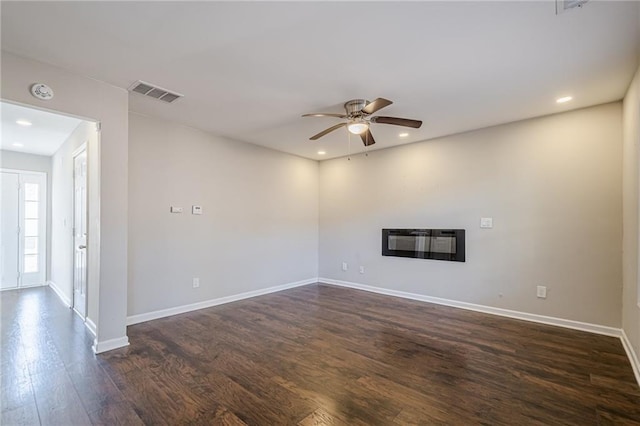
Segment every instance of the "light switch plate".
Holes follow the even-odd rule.
[[[484,217],[480,219],[480,228],[492,228],[493,226],[493,219],[490,217]]]
[[[192,214],[196,215],[200,215],[204,212],[202,210],[202,206],[193,205],[192,208]]]

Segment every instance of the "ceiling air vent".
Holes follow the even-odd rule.
[[[136,81],[130,88],[129,86],[129,91],[137,93],[157,99],[165,102],[170,103],[178,99],[184,95],[176,93],[170,91],[143,81]]]
[[[566,11],[571,9],[582,8],[584,4],[588,3],[588,0],[556,0],[556,14],[560,14]]]

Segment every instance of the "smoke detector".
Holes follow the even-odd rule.
[[[49,100],[53,98],[54,94],[53,90],[45,84],[41,83],[34,83],[30,89],[32,95],[37,98],[41,100]]]
[[[129,87],[129,91],[141,94],[167,103],[171,103],[180,98],[184,96],[184,95],[174,92],[168,90],[152,84],[139,80]]]

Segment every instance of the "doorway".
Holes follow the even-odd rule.
[[[0,180],[2,192],[0,199],[0,238],[2,246],[0,263],[3,293],[8,297],[28,286],[48,285],[47,293],[53,294],[84,321],[87,328],[95,337],[97,328],[99,286],[100,238],[99,232],[100,206],[99,160],[100,127],[98,122],[4,101],[0,101],[0,132]],[[10,210],[7,206],[18,206]]]
[[[74,263],[73,272],[73,308],[84,320],[86,316],[87,266],[87,160],[86,145],[82,145],[73,155],[74,171],[74,194],[73,201],[74,205],[73,230]]]
[[[0,220],[1,236],[0,262],[1,290],[46,285],[46,237],[47,233],[46,204],[47,177],[45,173],[6,169],[2,169],[0,178],[2,187]]]

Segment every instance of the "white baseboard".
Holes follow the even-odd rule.
[[[623,329],[606,326],[523,312],[504,309],[435,297],[405,292],[351,282],[319,277],[318,282],[386,295],[438,304],[490,314],[533,322],[556,326],[620,338],[631,364],[637,382],[640,386],[640,364],[639,359]]]
[[[583,331],[620,338],[623,335],[621,329],[612,327],[547,316],[481,305],[441,298],[411,293],[366,285],[357,283],[326,278],[318,278],[319,282],[371,292],[398,297],[454,307],[517,319],[578,330]]]
[[[181,306],[134,315],[127,317],[127,325],[131,325],[161,318],[188,312],[215,306],[245,299],[276,292],[305,285],[317,283],[319,278],[316,277],[304,280],[267,288],[209,300]]]
[[[87,328],[93,335],[95,338],[97,335],[97,327],[95,323],[88,317],[86,317],[85,321],[85,325]]]
[[[97,354],[124,347],[129,346],[129,341],[127,336],[122,337],[99,342],[97,338],[94,341],[92,348],[94,353]]]
[[[629,359],[636,379],[640,386],[640,360],[629,340],[623,328],[620,333],[622,333],[621,338],[622,343],[625,350]]]
[[[60,299],[67,307],[71,307],[71,301],[61,290],[53,281],[47,281],[47,283],[51,289],[55,292]]]

